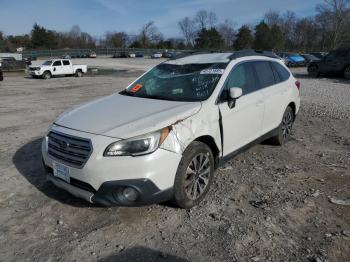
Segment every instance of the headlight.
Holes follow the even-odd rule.
[[[167,127],[161,130],[151,133],[136,137],[115,142],[109,145],[104,152],[104,156],[137,156],[142,155],[149,154],[155,151],[164,141],[170,132],[170,128]]]

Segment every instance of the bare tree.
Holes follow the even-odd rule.
[[[205,10],[199,10],[196,14],[194,18],[195,23],[197,24],[198,30],[202,30],[208,28],[214,28],[218,20],[216,14],[213,12],[209,12]]]
[[[194,21],[189,18],[190,17],[186,17],[179,21],[178,25],[185,39],[186,43],[187,46],[191,46],[191,48],[194,44],[195,39],[196,35],[196,31]]]
[[[232,48],[234,44],[236,37],[236,33],[237,33],[235,29],[236,24],[230,20],[225,20],[224,23],[218,25],[218,31],[222,37],[224,41],[225,46],[228,48]]]
[[[208,15],[207,23],[210,28],[214,28],[216,25],[218,20],[217,15],[213,12],[209,12]]]
[[[278,11],[270,10],[264,16],[264,21],[270,26],[274,25],[278,25],[280,26],[282,24],[283,20],[281,17],[279,12]]]
[[[139,38],[141,43],[142,47],[148,47],[150,44],[159,42],[162,38],[162,36],[158,29],[155,25],[153,21],[150,21],[143,26],[140,32]]]
[[[104,45],[108,47],[126,47],[128,43],[129,37],[125,32],[106,32],[104,41]]]
[[[342,44],[344,36],[348,37],[349,32],[348,31],[349,26],[347,24],[350,20],[349,18],[350,14],[350,0],[324,0],[324,3],[317,5],[316,9],[319,14],[315,17],[320,24],[323,30],[327,31],[330,36],[331,48],[334,48]]]
[[[199,10],[196,14],[194,20],[197,23],[199,30],[202,30],[206,28],[207,26],[208,16],[208,12],[205,10]]]

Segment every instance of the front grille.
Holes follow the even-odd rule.
[[[58,159],[71,166],[79,168],[82,168],[87,161],[90,156],[92,152],[92,148],[91,141],[88,139],[81,138],[68,135],[56,132],[50,132],[48,135],[48,154],[54,158]]]

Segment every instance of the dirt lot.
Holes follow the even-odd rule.
[[[349,261],[350,253],[350,82],[339,79],[308,79],[304,69],[293,70],[302,83],[302,108],[295,124],[292,140],[282,148],[266,144],[256,146],[232,160],[228,165],[218,171],[211,191],[201,205],[189,211],[174,208],[167,205],[156,205],[138,208],[115,207],[111,208],[96,207],[73,197],[45,181],[45,174],[41,164],[40,142],[50,124],[64,110],[80,103],[120,90],[144,70],[160,60],[147,59],[85,59],[77,61],[91,65],[125,69],[129,71],[112,71],[105,75],[97,75],[80,78],[58,78],[47,80],[25,78],[23,74],[5,74],[5,80],[0,86],[0,261],[227,261]]]

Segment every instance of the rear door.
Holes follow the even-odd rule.
[[[63,68],[61,60],[57,60],[52,64],[53,68],[52,73],[54,75],[60,75],[64,74],[63,72]]]
[[[264,95],[265,109],[264,117],[262,125],[262,133],[265,134],[277,127],[280,124],[282,116],[286,107],[288,92],[288,81],[290,74],[283,66],[276,62],[264,61],[258,61],[254,63],[254,68],[256,72],[261,90],[263,95]]]
[[[223,90],[219,98],[218,104],[221,115],[223,132],[223,155],[227,155],[235,151],[256,139],[261,135],[261,129],[264,111],[264,106],[263,95],[259,90],[256,81],[256,77],[251,62],[244,62],[234,67],[228,77]],[[243,92],[242,96],[236,100],[236,105],[232,108],[229,107],[227,101],[228,90],[233,87],[238,87],[242,88]]]
[[[73,74],[73,68],[69,60],[62,60],[63,66],[63,70],[64,74]]]

